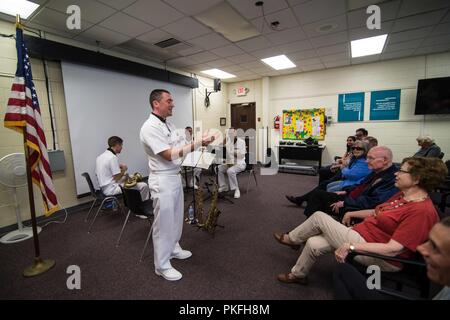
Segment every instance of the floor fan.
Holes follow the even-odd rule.
[[[1,184],[12,190],[13,200],[14,200],[13,205],[15,209],[18,229],[8,233],[0,238],[0,243],[9,244],[19,242],[33,237],[32,228],[23,226],[19,205],[17,198],[17,188],[22,187],[27,185],[26,165],[24,153],[12,153],[0,159],[0,184]],[[38,233],[42,230],[38,227]]]

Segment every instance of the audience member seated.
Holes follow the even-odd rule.
[[[418,144],[421,148],[415,153],[413,157],[435,157],[439,158],[441,154],[441,148],[435,144],[433,139],[431,137],[427,136],[428,137],[419,137],[416,139]]]
[[[357,140],[364,140],[368,135],[368,131],[364,128],[360,128],[355,131],[355,136]]]
[[[317,211],[322,211],[337,216],[342,217],[345,212],[364,209],[371,209],[382,203],[399,191],[395,186],[395,173],[397,169],[392,163],[392,152],[389,148],[382,146],[378,146],[371,149],[368,153],[367,158],[368,166],[373,172],[369,175],[359,184],[352,187],[345,191],[340,191],[332,193],[321,190],[315,190],[302,196],[290,198],[296,203],[300,204],[307,200],[307,204],[304,213],[308,217]]]
[[[103,194],[110,196],[116,195],[122,192],[119,186],[123,186],[126,179],[126,172],[128,168],[125,164],[120,164],[117,155],[121,153],[123,146],[123,140],[119,137],[113,136],[108,139],[108,144],[109,148],[96,158],[96,175]],[[150,196],[149,187],[145,182],[138,182],[133,189],[139,190],[141,195],[142,201],[148,200]]]
[[[418,246],[417,249],[423,256],[427,265],[427,275],[430,280],[445,287],[432,299],[437,300],[450,300],[450,216],[440,222],[434,225],[429,234],[429,240],[425,243]],[[386,299],[387,297],[376,290],[368,289],[366,279],[356,268],[349,264],[345,263],[341,263],[336,267],[333,278],[335,299],[340,300],[373,300]]]
[[[245,141],[241,138],[237,137],[237,133],[234,128],[230,128],[227,135],[226,140],[227,162],[231,162],[231,163],[219,165],[218,168],[218,172],[219,192],[223,192],[229,190],[234,191],[234,198],[240,198],[240,192],[238,184],[237,174],[245,170],[246,166],[245,159],[246,150],[246,146]],[[225,173],[227,173],[228,179],[225,178]]]
[[[354,185],[360,184],[364,178],[372,172],[368,167],[366,159],[368,148],[368,144],[365,142],[359,140],[354,143],[352,150],[353,156],[348,166],[341,169],[341,180],[330,182],[326,187],[328,192],[334,192],[339,191]]]
[[[364,141],[368,143],[368,150],[372,149],[373,147],[378,146],[378,141],[375,137],[369,136],[368,136],[363,139],[363,141]]]
[[[281,282],[306,284],[308,275],[317,258],[322,255],[336,249],[335,255],[338,262],[344,262],[350,250],[380,254],[394,257],[398,256],[406,259],[411,258],[419,245],[425,242],[432,227],[440,219],[428,193],[440,184],[445,176],[447,170],[443,162],[433,158],[406,158],[403,162],[400,170],[395,174],[396,178],[395,186],[401,190],[388,200],[373,210],[365,210],[352,214],[357,217],[365,220],[352,228],[340,223],[324,212],[317,211],[303,223],[287,234],[274,233],[276,240],[282,244],[295,248],[305,244],[301,254],[291,272],[281,274],[277,277]],[[365,256],[357,256],[355,260],[364,265],[378,265],[382,271],[395,272],[402,268],[401,264]]]
[[[330,179],[337,174],[340,170],[342,165],[349,162],[352,156],[352,147],[356,139],[354,136],[350,136],[347,138],[346,147],[346,151],[342,157],[337,158],[333,164],[319,169],[319,184],[325,181]]]

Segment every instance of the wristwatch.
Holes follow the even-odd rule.
[[[349,245],[350,252],[356,251],[355,250],[355,246],[352,244]]]

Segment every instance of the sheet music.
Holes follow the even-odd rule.
[[[209,152],[193,151],[186,156],[182,163],[182,166],[193,167],[208,169],[209,167],[212,163],[215,157],[215,155]]]

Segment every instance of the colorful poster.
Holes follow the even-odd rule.
[[[338,109],[338,122],[359,121],[364,121],[364,106],[365,92],[358,92],[360,93],[339,94]]]
[[[317,108],[315,109],[293,110],[283,110],[283,118],[282,139],[293,140],[303,140],[311,137],[322,141],[325,137],[325,108]]]
[[[370,120],[399,120],[400,106],[400,102],[401,90],[399,89],[397,90],[393,90],[375,91],[371,92]]]

